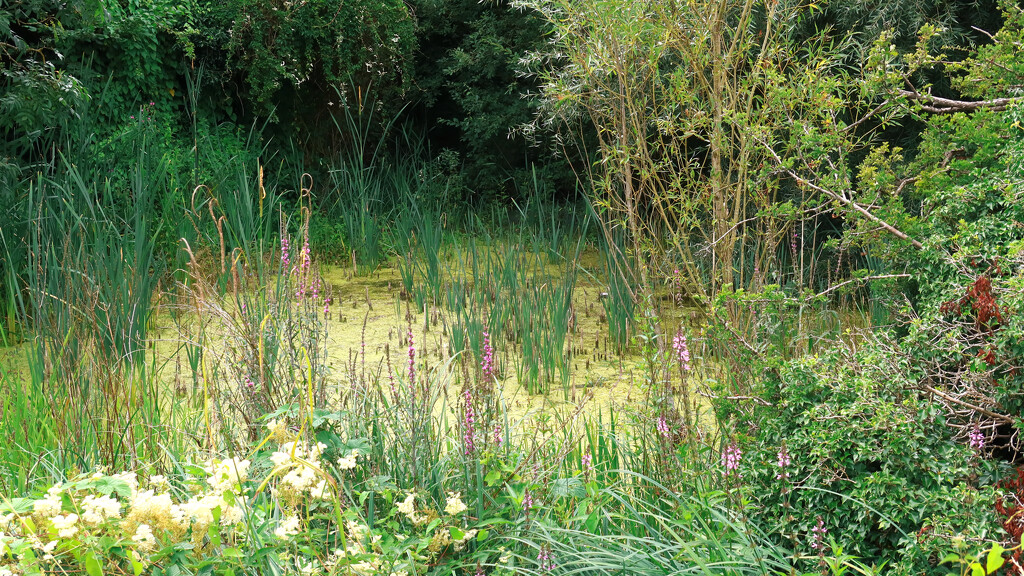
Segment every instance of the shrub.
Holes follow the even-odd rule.
[[[916,389],[909,362],[877,342],[867,342],[851,351],[837,346],[823,355],[793,360],[768,373],[764,381],[764,397],[770,405],[756,408],[753,418],[739,423],[751,437],[747,450],[752,456],[742,471],[767,531],[791,542],[794,549],[814,555],[822,552],[822,528],[846,550],[876,564],[889,563],[898,573],[934,573],[936,564],[955,538],[982,543],[998,525],[994,516],[993,464],[985,460],[980,450],[956,441],[940,406]]]

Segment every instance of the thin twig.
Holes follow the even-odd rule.
[[[859,281],[866,281],[890,278],[904,278],[909,277],[912,275],[903,273],[904,274],[892,274],[868,276],[860,278],[854,278],[830,287],[827,289],[816,295],[816,297],[820,297],[834,290],[851,283]]]

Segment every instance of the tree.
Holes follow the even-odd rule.
[[[875,95],[859,89],[858,78],[850,71],[851,36],[825,29],[808,36],[800,23],[817,9],[800,3],[745,0],[571,2],[567,0],[523,0],[518,5],[539,11],[554,30],[550,50],[533,54],[533,69],[541,76],[543,105],[540,123],[566,122],[583,114],[597,127],[602,158],[594,173],[595,201],[610,226],[626,229],[635,261],[649,261],[642,255],[666,246],[672,250],[694,296],[707,307],[715,294],[762,283],[768,270],[778,267],[782,239],[805,217],[824,209],[829,201],[842,199],[793,181],[795,163],[833,172],[837,181],[849,179],[848,159],[871,143],[875,132],[859,130],[862,114],[883,125],[899,111],[891,107],[876,107]],[[648,285],[646,265],[637,270],[641,285]]]

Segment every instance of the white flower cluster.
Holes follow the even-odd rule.
[[[420,524],[423,520],[422,516],[416,512],[415,501],[416,496],[415,492],[409,492],[404,500],[396,506],[398,512],[406,516],[409,520],[415,524]]]
[[[449,492],[446,501],[445,512],[450,515],[454,516],[460,514],[468,509],[465,503],[462,501],[460,492]]]
[[[294,507],[308,497],[320,499],[330,498],[331,493],[328,477],[322,468],[321,457],[326,446],[322,443],[310,445],[300,441],[285,442],[270,457],[277,470],[287,470],[273,489],[273,494],[288,506]]]
[[[464,532],[461,538],[455,538],[451,536],[451,530],[449,530],[449,537],[456,551],[460,551],[464,549],[467,543],[476,537],[478,533],[478,529],[472,529]]]
[[[248,522],[274,533],[282,562],[290,562],[296,573],[311,576],[334,574],[406,576],[419,573],[423,562],[452,550],[462,551],[480,532],[453,527],[469,508],[459,492],[448,492],[443,514],[423,502],[415,490],[396,495],[395,516],[409,520],[415,528],[399,530],[385,542],[382,530],[373,531],[349,511],[345,513],[343,548],[311,559],[306,544],[315,549],[318,544],[302,535],[317,506],[312,500],[333,494],[337,473],[358,468],[361,452],[353,449],[341,457],[324,458],[325,444],[308,443],[293,437],[271,454],[274,467],[264,484],[278,497],[276,501],[256,497],[260,492],[248,479],[251,461],[238,458],[212,459],[202,464],[202,472],[175,479],[174,488],[165,476],[137,476],[133,473],[98,474],[55,485],[35,500],[30,500],[31,515],[23,518],[16,513],[0,514],[0,575],[30,573],[23,570],[27,557],[56,567],[81,569],[81,550],[98,542],[113,542],[144,567],[174,547],[186,544],[198,560],[228,547],[243,551],[250,543],[248,530],[238,529]],[[420,555],[395,561],[390,548],[398,543],[399,548],[423,550]],[[255,506],[247,521],[249,505]],[[302,546],[293,545],[296,538]]]
[[[43,499],[34,501],[33,506],[35,513],[42,517],[52,517],[60,513],[63,506],[61,496],[63,485],[59,483],[50,488]]]
[[[349,470],[354,469],[357,465],[357,459],[360,453],[357,449],[353,449],[347,456],[340,458],[337,462],[338,469],[343,470]]]
[[[296,515],[291,515],[281,521],[275,531],[275,535],[280,539],[288,539],[298,534],[300,527],[300,521]]]
[[[147,552],[153,551],[156,547],[156,539],[150,526],[146,524],[140,524],[132,537],[132,541],[138,545],[140,551]]]
[[[207,482],[214,491],[222,493],[228,490],[236,490],[240,488],[241,483],[247,479],[247,471],[250,465],[250,461],[233,458],[221,461],[215,459],[210,461],[205,469],[208,475]]]
[[[284,466],[292,463],[301,462],[317,465],[326,446],[319,442],[314,445],[307,446],[305,442],[299,441],[292,441],[281,444],[278,450],[273,453],[270,458],[273,463],[277,466]]]
[[[58,537],[62,539],[73,538],[78,531],[76,524],[79,518],[77,514],[69,513],[71,514],[60,514],[52,517],[51,522],[53,526],[57,531]]]
[[[271,438],[278,442],[282,442],[288,437],[287,422],[278,419],[274,419],[267,423],[266,427],[271,436]]]
[[[89,494],[82,500],[81,505],[83,511],[82,515],[82,519],[87,525],[94,526],[98,525],[109,519],[121,518],[121,504],[115,499],[107,495],[102,495],[98,496]]]

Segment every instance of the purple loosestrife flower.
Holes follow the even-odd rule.
[[[976,451],[980,451],[984,448],[985,442],[985,438],[980,428],[980,424],[976,423],[969,434],[969,446]]]
[[[523,503],[523,512],[528,516],[533,506],[533,498],[529,490],[527,489],[524,494]]]
[[[475,415],[472,404],[473,398],[470,390],[467,388],[464,393],[465,406],[464,423],[465,430],[464,437],[464,454],[471,457],[475,451],[475,442],[474,438],[475,432]]]
[[[540,566],[541,571],[548,572],[554,570],[555,566],[550,550],[547,547],[541,546],[537,559]]]
[[[499,423],[495,423],[493,430],[493,439],[496,447],[500,447],[503,441],[502,434],[502,428]]]
[[[823,555],[824,551],[824,545],[823,543],[825,535],[828,531],[824,525],[823,519],[819,516],[817,518],[817,525],[811,529],[812,536],[812,540],[810,544],[810,547],[815,550],[819,550]]]
[[[786,447],[784,445],[778,452],[777,466],[780,468],[780,472],[776,476],[777,479],[787,478],[791,477],[788,468],[791,463],[791,458]]]
[[[742,453],[737,444],[734,442],[726,448],[722,455],[721,460],[725,475],[735,474],[740,477],[739,469]]]
[[[589,478],[594,472],[593,459],[591,452],[585,452],[582,457],[582,466],[585,476]]]
[[[485,576],[485,572],[484,572],[482,567],[478,562],[477,567],[474,576]]]
[[[410,391],[414,390],[415,379],[416,375],[415,368],[415,349],[413,332],[410,330],[408,334],[408,356],[409,360],[408,367],[408,374]]]
[[[663,437],[668,438],[671,433],[667,423],[667,420],[665,416],[660,416],[657,420],[657,425],[656,425],[658,433]]]
[[[680,328],[673,340],[673,348],[677,354],[677,360],[681,367],[685,371],[691,371],[690,360],[690,353],[688,349],[687,341],[686,337],[681,328]]]
[[[482,331],[483,337],[482,357],[481,368],[483,376],[483,380],[485,384],[492,384],[494,381],[494,366],[493,355],[494,351],[490,340],[490,336],[486,328]]]
[[[281,260],[282,268],[287,273],[290,266],[290,242],[286,232],[282,230],[281,237]]]

